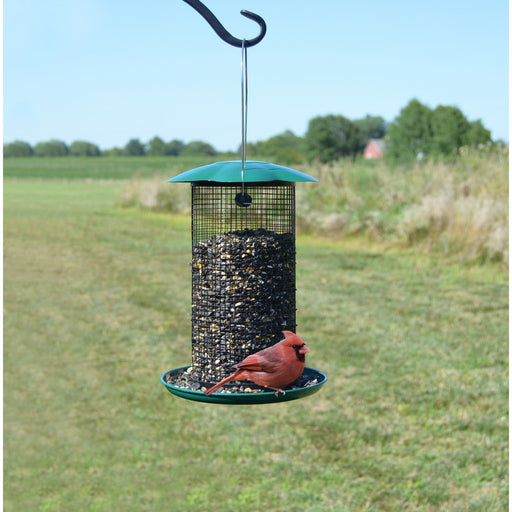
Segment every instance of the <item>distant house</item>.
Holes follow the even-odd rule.
[[[364,150],[363,157],[367,159],[373,159],[382,157],[383,153],[384,145],[384,139],[371,139]]]

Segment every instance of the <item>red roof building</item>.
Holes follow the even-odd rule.
[[[384,145],[384,139],[371,139],[364,150],[363,157],[367,159],[373,159],[382,157],[383,153]]]

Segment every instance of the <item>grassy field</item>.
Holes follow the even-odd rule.
[[[116,206],[126,183],[118,181],[7,179],[4,190],[4,510],[44,512],[77,510],[98,511],[317,511],[503,511],[508,509],[508,276],[498,264],[457,264],[451,259],[368,243],[362,238],[330,239],[301,234],[297,241],[297,330],[312,349],[307,365],[325,371],[330,379],[318,394],[302,400],[273,405],[249,406],[216,406],[186,401],[170,395],[158,380],[163,371],[190,363],[190,218]]]
[[[32,178],[47,179],[60,179],[73,180],[78,179],[125,180],[137,176],[141,178],[150,178],[157,174],[170,178],[180,173],[195,167],[211,163],[216,160],[226,160],[224,156],[214,157],[155,157],[146,156],[142,157],[52,157],[8,158],[4,160],[4,178],[28,179]]]
[[[390,168],[383,160],[373,161],[344,159],[331,165],[302,165],[298,169],[319,179],[319,183],[297,183],[297,225],[300,231],[323,235],[333,239],[364,236],[368,239],[394,247],[411,247],[418,251],[436,253],[459,262],[501,262],[505,268],[508,261],[508,148],[494,147],[479,149],[463,149],[456,160],[427,161],[417,162],[408,168]],[[169,187],[167,179],[195,166],[206,164],[206,160],[176,157],[76,158],[46,158],[6,159],[6,176],[20,178],[34,177],[45,178],[128,180],[122,188],[119,197],[120,204],[133,208],[188,214],[190,201],[189,186]]]
[[[390,168],[384,160],[372,161],[344,159],[331,165],[302,165],[298,169],[319,179],[319,183],[297,183],[297,223],[299,230],[332,238],[364,237],[394,247],[412,247],[417,251],[437,253],[460,262],[497,262],[506,267],[509,258],[508,189],[509,175],[508,168],[509,156],[507,147],[494,146],[477,149],[462,148],[457,159],[419,162],[404,168]],[[214,161],[209,157],[146,157],[113,157],[7,158],[4,163],[4,177],[19,179],[112,180],[125,182],[118,196],[119,204],[133,208],[189,214],[189,188],[185,186],[170,187],[167,183],[168,179],[184,171]],[[218,155],[217,160],[230,159],[229,155]]]

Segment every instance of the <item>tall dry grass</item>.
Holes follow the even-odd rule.
[[[383,161],[369,161],[344,159],[332,165],[318,164],[303,166],[299,169],[317,178],[319,183],[297,183],[297,225],[299,230],[336,237],[360,234],[391,244],[404,244],[428,251],[442,251],[467,260],[508,261],[508,147],[493,147],[476,149],[462,148],[457,160],[416,162],[411,168],[392,168]],[[135,178],[128,183],[120,202],[125,206],[182,213],[190,213],[189,186],[170,184],[162,178],[145,179]]]
[[[404,209],[402,221],[397,226],[398,231],[410,245],[416,245],[429,250],[442,250],[451,254],[458,254],[465,260],[471,259],[508,261],[509,220],[508,215],[509,157],[507,148],[481,149],[463,148],[459,159],[454,163],[435,166],[431,165],[429,176],[425,183],[422,194]]]
[[[119,201],[122,207],[137,208],[144,210],[162,211],[172,213],[181,213],[186,214],[190,213],[190,192],[189,187],[184,184],[172,185],[167,182],[167,179],[160,176],[155,176],[151,178],[142,178],[139,176],[134,176],[128,181],[121,194]]]
[[[390,168],[384,161],[368,162],[344,160],[332,165],[318,165],[314,168],[303,169],[319,179],[319,184],[298,184],[298,223],[301,229],[320,232],[330,236],[338,236],[365,233],[371,237],[394,244],[405,244],[429,251],[442,251],[465,259],[508,261],[508,148],[494,147],[476,149],[462,148],[457,160],[417,162],[410,168]]]

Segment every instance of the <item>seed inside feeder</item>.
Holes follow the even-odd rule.
[[[281,341],[283,330],[295,331],[295,237],[290,233],[279,234],[262,228],[238,230],[220,234],[192,245],[192,363],[190,375],[199,382],[210,383],[220,380],[233,372],[233,366],[249,355]]]

